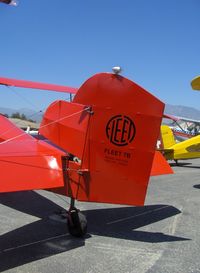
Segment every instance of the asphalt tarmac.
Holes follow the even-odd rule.
[[[58,212],[68,206],[65,198],[46,191],[34,191],[0,194],[0,215],[1,219],[0,232],[0,272],[25,273],[193,273],[200,272],[200,159],[181,161],[180,166],[173,166],[175,174],[153,177],[151,178],[146,200],[145,207],[135,207],[90,203],[77,203],[77,207],[81,209],[87,217],[88,223],[88,233],[84,239],[77,239],[69,235],[66,225],[65,219],[58,216]]]

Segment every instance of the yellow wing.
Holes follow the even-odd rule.
[[[194,90],[200,90],[200,76],[195,77],[191,82],[191,85]]]

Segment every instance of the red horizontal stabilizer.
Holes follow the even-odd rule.
[[[17,127],[16,126],[16,125],[12,123],[9,119],[4,116],[0,114],[0,142],[7,140],[11,140],[15,139],[19,140],[26,139],[30,139],[31,137],[31,136],[27,134],[21,129]]]
[[[45,189],[49,188],[60,187],[64,185],[63,181],[63,177],[61,157],[64,153],[48,144],[43,141],[36,141],[34,138],[33,140],[21,141],[12,141],[3,143],[0,143],[0,192],[5,192],[25,190],[40,189]]]
[[[0,77],[0,85],[12,86],[19,87],[36,89],[53,91],[60,92],[76,94],[76,93],[78,89],[76,88],[66,86],[51,84],[37,82],[22,80],[12,79],[10,78]]]
[[[151,176],[161,175],[166,174],[172,174],[174,173],[172,169],[166,160],[161,153],[162,152],[156,151],[155,153],[153,162],[151,172]]]
[[[75,103],[71,103],[66,101],[55,101],[47,108],[40,126],[39,133],[44,136],[58,146],[81,159],[83,155],[87,133],[88,125],[90,114],[90,108],[84,105]]]
[[[3,116],[0,116],[0,120],[1,124],[0,129],[0,136],[1,140],[0,145],[0,192],[5,192],[25,190],[53,188],[63,186],[63,179],[62,162],[61,158],[65,153],[43,141],[35,139],[18,128]],[[4,128],[5,130],[3,135]]]

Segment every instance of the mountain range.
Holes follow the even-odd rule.
[[[200,120],[200,110],[191,107],[179,105],[174,105],[166,104],[165,109],[165,114],[167,114],[182,117],[189,118],[197,120]],[[0,113],[9,115],[10,116],[14,113],[18,112],[21,114],[23,114],[29,119],[35,120],[36,122],[40,122],[42,118],[43,114],[44,113],[38,112],[36,112],[33,110],[25,108],[18,109],[14,109],[2,107],[0,107]]]
[[[179,105],[172,105],[166,104],[165,109],[165,114],[173,115],[175,116],[188,118],[196,120],[200,120],[200,110],[199,110],[195,108]]]

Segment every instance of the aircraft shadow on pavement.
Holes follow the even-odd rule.
[[[199,165],[195,165],[194,163],[188,162],[178,162],[177,164],[175,163],[170,163],[170,166],[173,167],[183,167],[188,168],[199,169],[200,167]]]
[[[7,193],[0,194],[0,203],[19,211],[41,218],[38,220],[4,234],[0,236],[0,272],[28,263],[60,253],[79,247],[84,246],[85,242],[85,239],[89,238],[89,235],[82,239],[74,239],[68,232],[66,222],[59,222],[50,220],[48,216],[59,210],[64,209],[50,200],[32,191],[25,192]]]
[[[85,240],[88,240],[92,235],[96,234],[103,236],[154,243],[162,242],[179,241],[188,240],[188,239],[160,233],[144,231],[137,231],[136,229],[162,220],[175,215],[181,213],[179,210],[172,206],[164,205],[155,205],[140,207],[124,207],[88,210],[82,212],[87,216],[88,222],[88,235],[83,238],[76,239],[68,234],[66,222],[50,220],[49,216],[59,210],[63,210],[63,208],[46,198],[35,192],[30,191],[23,192],[0,194],[0,203],[4,205],[28,214],[41,218],[37,221],[33,222],[4,234],[0,236],[0,272],[28,263],[76,248],[81,247],[85,245]]]
[[[155,243],[167,242],[189,240],[189,239],[166,234],[158,232],[140,231],[136,229],[152,224],[181,213],[181,211],[176,208],[172,206],[166,205],[147,205],[149,206],[135,207],[123,207],[111,209],[105,209],[86,211],[85,213],[87,217],[89,224],[89,232],[92,234],[97,234],[100,236],[107,236],[111,237],[144,242]],[[92,220],[95,219],[95,221]]]
[[[170,166],[173,167],[185,167],[190,166],[191,168],[192,163],[190,162],[181,162],[179,161],[178,163],[172,162],[170,162]]]
[[[194,188],[199,189],[200,189],[200,184],[197,184],[193,186]]]

